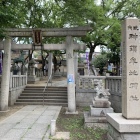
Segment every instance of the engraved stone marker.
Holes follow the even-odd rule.
[[[133,18],[128,18],[123,22],[122,39],[123,39],[122,46],[122,114],[125,118],[130,119],[140,119],[140,53],[139,34],[139,19]]]

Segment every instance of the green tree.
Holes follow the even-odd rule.
[[[87,34],[87,36],[81,39],[78,38],[76,39],[84,41],[90,49],[90,53],[89,58],[91,60],[95,49],[98,45],[103,47],[106,46],[112,54],[110,52],[110,59],[114,59],[119,62],[119,52],[121,32],[120,33],[121,27],[121,22],[125,17],[129,16],[134,17],[132,16],[140,17],[140,0],[101,0],[100,4],[97,3],[97,0],[77,0],[79,1],[71,0],[48,0],[50,1],[42,0],[29,0],[25,1],[21,0],[0,0],[0,28],[1,34],[4,28],[12,27],[27,28],[55,28],[72,27],[81,26],[89,24],[93,30]],[[42,43],[58,43],[62,42],[65,38],[44,38]],[[31,42],[30,39],[23,38],[19,38],[19,40],[23,40],[26,42]]]
[[[96,57],[95,58],[93,62],[93,63],[95,67],[100,69],[99,73],[102,75],[103,73],[104,67],[107,66],[108,59],[106,54],[102,54],[104,55],[99,55]]]

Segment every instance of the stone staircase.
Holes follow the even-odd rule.
[[[44,105],[56,105],[63,106],[67,107],[68,106],[67,99],[67,87],[47,87],[44,93],[43,94],[44,86],[26,86],[26,87],[17,100],[16,99],[15,105],[43,105],[44,102]]]

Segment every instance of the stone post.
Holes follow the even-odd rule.
[[[7,38],[4,43],[4,52],[3,65],[2,76],[1,89],[0,104],[0,111],[5,111],[8,109],[8,105],[9,89],[9,85],[10,81],[9,83],[10,78],[10,74],[11,58],[11,39],[9,38]]]
[[[56,120],[51,120],[51,136],[54,136],[56,132]]]
[[[108,139],[111,140],[133,140],[140,139],[140,65],[140,47],[139,43],[140,39],[139,34],[139,26],[140,24],[139,19],[135,18],[128,18],[123,22],[122,31],[122,113],[116,113],[108,114],[107,117],[107,121],[109,122],[108,133]]]
[[[48,60],[49,58],[48,63],[48,78],[50,78],[50,82],[52,82],[52,66],[53,62],[52,64],[53,54],[51,53],[49,53],[49,57]],[[50,77],[51,75],[51,79]]]
[[[75,94],[75,80],[74,76],[75,74],[74,68],[73,53],[72,41],[72,37],[71,36],[67,36],[66,39],[66,50],[67,66],[67,84],[68,100],[68,112],[70,113],[74,113],[76,111],[76,107]]]

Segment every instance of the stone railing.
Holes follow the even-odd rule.
[[[121,76],[108,76],[107,78],[106,76],[105,83],[105,87],[107,90],[108,88],[111,95],[110,96],[111,105],[114,109],[115,112],[120,113],[122,110],[122,92],[121,88],[122,90],[121,83],[122,85],[121,81],[122,83],[121,78]]]
[[[25,75],[12,75],[12,74],[11,72],[10,78],[9,93],[9,105],[14,105],[14,104],[19,96],[22,92],[27,84],[27,74]]]
[[[91,105],[93,100],[96,95],[96,92],[94,88],[94,79],[103,79],[105,82],[105,78],[107,77],[103,76],[83,76],[79,75],[81,76],[77,76],[76,81],[76,105],[79,106],[87,106]]]
[[[107,76],[90,76],[92,75],[88,76],[84,75],[86,76],[77,76],[76,80],[77,78],[76,83],[76,92],[95,92],[94,85],[94,79],[103,79],[104,82],[106,77]]]
[[[27,84],[27,74],[25,75],[14,75],[11,73],[10,77],[10,81],[9,90],[11,90],[15,88],[15,89],[21,87],[28,85]],[[1,80],[2,76],[0,74],[0,84],[1,86],[1,82],[2,78]]]
[[[22,92],[27,84],[27,74],[25,75],[13,75],[11,71],[10,78],[10,79],[9,83],[10,81],[9,85],[10,83],[9,88],[9,105],[14,105],[14,104],[19,96]],[[2,77],[0,74],[0,85],[1,83],[1,79],[2,81],[1,77]]]
[[[109,89],[110,93],[113,94],[121,95],[121,76],[108,76],[107,78],[106,76],[105,83],[105,88],[108,89]]]
[[[13,75],[11,74],[10,78],[10,82],[9,89],[10,91],[17,88],[21,87],[25,87],[27,84],[27,74],[25,75]]]
[[[113,108],[114,108],[115,112],[121,112],[121,98],[122,94],[121,89],[121,76],[107,76],[109,77],[103,76],[77,76],[76,85],[76,101],[77,105],[82,106],[80,105],[85,105],[92,104],[92,101],[96,94],[94,87],[94,79],[102,79],[105,84],[105,87],[107,90],[108,88],[111,95],[110,96],[110,100]]]

